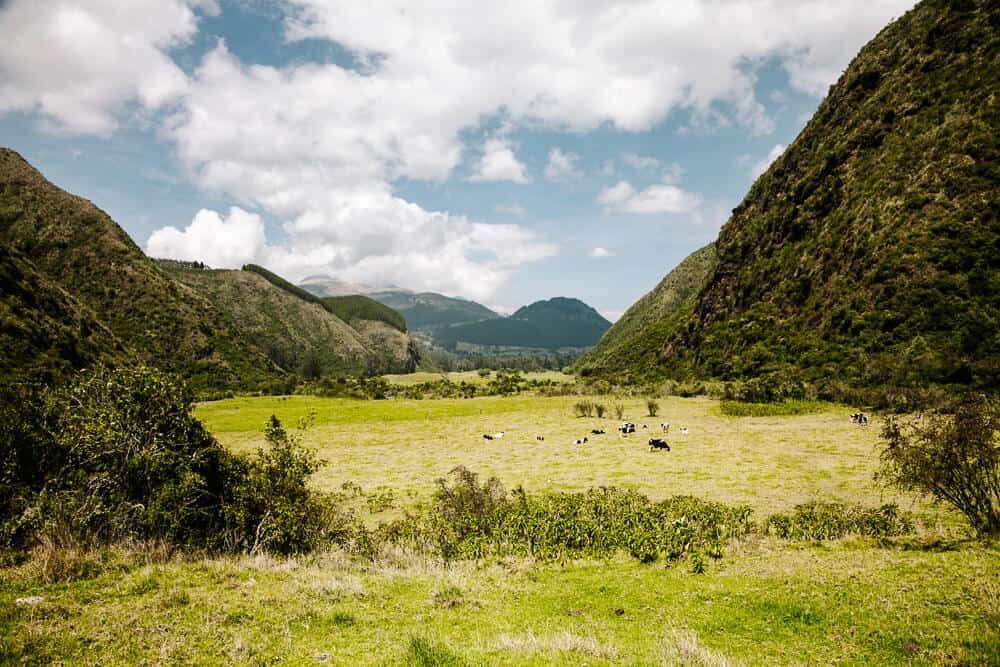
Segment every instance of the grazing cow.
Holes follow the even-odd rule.
[[[578,445],[585,444],[588,442],[588,437],[583,437],[585,438],[574,440],[574,444]]]
[[[505,433],[504,431],[493,434],[493,439],[500,439],[504,437]]]
[[[537,442],[544,442],[544,437],[540,435],[537,435],[535,439],[536,439]]]
[[[660,424],[661,428],[664,433],[669,433],[670,425],[667,421],[666,423],[662,423]]]
[[[664,440],[656,438],[648,440],[650,451],[663,450],[670,451],[670,445]]]
[[[636,424],[629,422],[623,422],[617,430],[622,434],[635,433],[636,429]]]
[[[850,418],[851,423],[855,423],[863,426],[867,426],[869,422],[869,416],[863,413],[853,413]]]
[[[689,430],[687,427],[683,427],[680,429],[680,433],[685,436],[687,436],[689,434]]]
[[[482,438],[483,437],[486,440],[493,440],[494,438],[494,436],[487,434],[483,434]]]
[[[602,435],[606,433],[605,430],[601,429],[592,429],[590,434],[598,435]]]

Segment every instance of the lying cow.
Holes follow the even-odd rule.
[[[588,437],[583,437],[585,438],[574,440],[574,444],[578,445],[585,444],[588,442]]]
[[[597,435],[602,435],[606,433],[605,430],[601,429],[592,429],[590,434]]]
[[[537,442],[544,442],[544,436],[538,435],[535,438]]]
[[[650,451],[663,450],[670,451],[670,446],[665,440],[657,438],[653,438],[648,441]]]

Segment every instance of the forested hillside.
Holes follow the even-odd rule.
[[[627,370],[643,374],[762,380],[779,392],[807,381],[834,398],[852,389],[918,391],[934,385],[957,385],[996,390],[1000,385],[1000,128],[1000,6],[993,2],[957,2],[924,2],[879,33],[852,62],[797,139],[755,184],[724,227],[716,243],[717,259],[693,305],[691,316],[675,334],[666,328],[655,363],[644,369],[639,361]]]

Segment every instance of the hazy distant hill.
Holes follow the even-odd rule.
[[[722,230],[716,243],[717,257],[683,327],[665,327],[654,368],[634,364],[629,371],[725,378],[768,377],[814,381],[835,396],[838,387],[920,387],[930,384],[959,384],[996,390],[1000,383],[1000,136],[1000,3],[964,1],[924,2],[882,31],[851,63],[798,138],[755,184]]]
[[[462,343],[484,346],[520,347],[549,349],[590,347],[595,344],[612,324],[589,306],[581,301],[571,298],[557,297],[546,301],[539,301],[521,308],[509,317],[457,325],[439,331],[436,335],[437,344],[450,348]]]
[[[415,329],[430,329],[435,330],[460,324],[498,318],[499,314],[476,302],[429,292],[417,293],[393,290],[369,293],[368,296],[390,307],[404,316],[409,327]]]
[[[574,368],[586,375],[596,373],[619,373],[625,368],[634,380],[643,379],[651,369],[655,371],[664,342],[685,324],[692,311],[699,289],[703,286],[715,260],[715,244],[710,244],[688,256],[653,289],[625,312],[604,335],[596,346],[578,361]]]

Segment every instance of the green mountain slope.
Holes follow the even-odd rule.
[[[29,257],[39,273],[89,307],[114,334],[142,360],[186,376],[195,388],[250,387],[268,383],[283,374],[229,323],[224,314],[203,297],[161,272],[114,221],[91,203],[55,187],[13,150],[0,149],[0,239]]]
[[[499,318],[497,313],[476,302],[429,292],[415,293],[397,290],[370,293],[366,295],[402,314],[409,329],[435,330],[459,324]]]
[[[53,383],[65,377],[71,372],[98,362],[115,363],[131,360],[132,356],[112,332],[104,326],[90,309],[42,275],[25,256],[4,243],[0,243],[0,383]]]
[[[509,317],[451,326],[436,333],[435,340],[442,346],[452,348],[459,343],[487,346],[519,347],[549,349],[590,347],[595,344],[612,324],[584,302],[574,299],[557,297],[546,301],[540,301],[521,308]]]
[[[855,58],[798,138],[755,184],[719,234],[716,262],[694,303],[691,318],[676,334],[666,336],[655,373],[732,379],[770,378],[777,384],[802,380],[817,384],[824,395],[835,397],[856,388],[918,390],[928,386],[956,384],[995,390],[1000,386],[1000,51],[1000,5],[992,1],[923,2],[880,33]]]
[[[715,260],[715,244],[710,244],[688,256],[653,289],[632,306],[604,335],[594,348],[578,360],[574,368],[583,375],[600,374],[616,374],[623,369],[628,369],[631,380],[642,380],[656,365],[665,340],[675,333],[690,317],[698,291],[703,286]]]
[[[335,297],[322,297],[321,301],[325,307],[345,322],[366,321],[381,322],[403,333],[407,332],[407,325],[403,316],[391,308],[381,303],[363,295],[348,295]]]
[[[157,264],[171,276],[207,298],[227,314],[240,333],[265,352],[270,360],[285,371],[307,376],[352,374],[372,372],[409,372],[415,365],[409,339],[404,332],[382,325],[392,333],[378,329],[377,335],[368,321],[359,318],[350,325],[335,315],[319,298],[307,293],[304,298],[297,288],[283,280],[279,283],[262,274],[258,266],[253,270],[218,270],[199,268],[187,262],[156,260]]]

